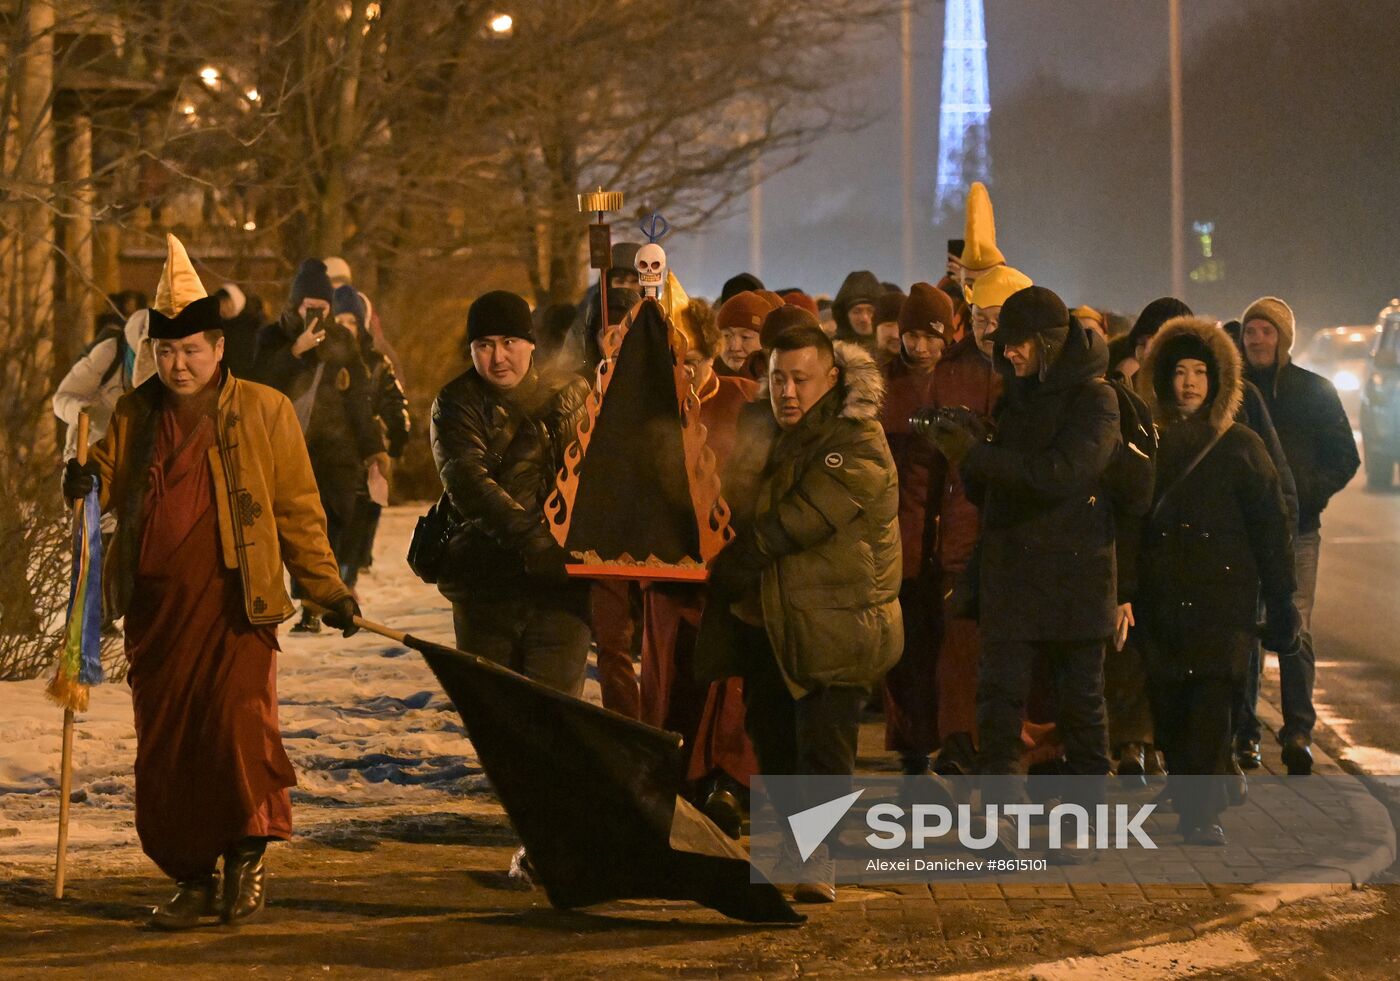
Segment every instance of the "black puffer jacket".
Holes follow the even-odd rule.
[[[959,467],[970,499],[982,505],[983,529],[980,551],[980,623],[984,639],[1038,641],[1106,639],[1113,631],[1116,605],[1113,505],[1104,483],[1106,469],[1121,442],[1117,394],[1102,378],[1107,368],[1107,348],[1101,337],[1072,321],[1066,343],[1041,379],[1011,379],[995,416],[997,429],[993,440],[975,445]],[[1000,345],[994,354],[999,371],[1010,372]]]
[[[1289,527],[1296,532],[1298,525],[1299,510],[1297,486],[1267,405],[1258,387],[1246,380],[1243,384],[1243,398],[1234,420],[1244,425],[1260,437],[1279,476],[1281,488],[1289,516]]]
[[[1262,393],[1296,484],[1298,503],[1298,523],[1300,534],[1315,531],[1320,527],[1320,516],[1332,496],[1344,488],[1356,474],[1360,460],[1348,418],[1333,385],[1328,380],[1289,361],[1272,368],[1248,371],[1248,378]]]
[[[1257,636],[1257,605],[1262,592],[1272,642],[1286,648],[1299,623],[1292,599],[1295,584],[1291,531],[1278,475],[1259,436],[1235,420],[1243,396],[1239,355],[1231,340],[1211,320],[1183,318],[1169,322],[1155,340],[1143,371],[1153,382],[1153,413],[1161,433],[1154,509],[1147,522],[1140,562],[1141,590],[1135,613],[1151,673],[1176,679],[1186,676],[1243,679]],[[1202,340],[1214,357],[1214,398],[1191,418],[1182,419],[1174,406],[1171,379],[1183,337]],[[1188,473],[1188,467],[1219,433],[1219,439]]]
[[[566,448],[574,439],[590,388],[578,375],[543,376],[534,369],[516,387],[505,392],[484,381],[472,367],[445,386],[432,406],[431,444],[445,492],[460,528],[449,549],[449,567],[439,581],[439,589],[451,601],[522,588],[528,559],[557,547],[544,519],[544,504],[554,486]]]

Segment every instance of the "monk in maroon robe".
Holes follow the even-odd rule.
[[[346,636],[357,629],[358,606],[341,578],[327,539],[326,521],[294,407],[280,392],[233,377],[222,368],[223,340],[217,299],[206,296],[180,244],[171,237],[171,253],[149,324],[158,375],[118,400],[108,431],[84,468],[70,461],[63,486],[68,498],[82,497],[97,483],[103,509],[116,512],[117,528],[104,564],[104,596],[110,616],[124,615],[136,733],[136,827],[144,850],[179,887],[174,897],[154,910],[150,923],[164,929],[186,929],[214,916],[231,925],[257,913],[265,906],[264,850],[269,840],[287,839],[292,829],[289,789],[296,780],[281,743],[275,684],[276,626],[295,612],[283,582],[286,569]]]
[[[179,882],[211,874],[229,843],[246,838],[288,839],[292,830],[289,789],[296,780],[281,742],[275,686],[276,627],[250,625],[242,614],[242,594],[237,572],[223,567],[208,452],[215,446],[215,389],[209,388],[185,406],[164,405],[157,415],[155,444],[144,505],[144,521],[133,596],[124,622],[138,744],[136,765],[137,831],[145,851],[167,875]]]

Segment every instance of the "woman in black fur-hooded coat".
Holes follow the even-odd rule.
[[[1297,652],[1298,617],[1292,602],[1294,580],[1291,529],[1277,471],[1258,435],[1234,420],[1243,395],[1241,360],[1237,348],[1212,320],[1180,316],[1168,322],[1152,341],[1143,370],[1151,384],[1147,394],[1159,435],[1153,508],[1146,521],[1139,573],[1138,627],[1147,658],[1156,735],[1174,780],[1172,794],[1184,837],[1197,844],[1224,844],[1218,821],[1226,800],[1224,781],[1204,781],[1199,775],[1230,775],[1232,695],[1243,677],[1258,630],[1256,623],[1261,592],[1266,606],[1265,646],[1283,652]]]

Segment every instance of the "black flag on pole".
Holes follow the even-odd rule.
[[[736,919],[753,922],[800,923],[806,919],[791,908],[776,887],[763,880],[753,882],[747,853],[680,796],[682,766],[679,737],[548,688],[485,659],[409,635],[403,642],[421,652],[460,714],[483,767],[525,847],[534,873],[557,908],[577,908],[630,897],[695,901]]]

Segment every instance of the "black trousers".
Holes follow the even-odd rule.
[[[1217,823],[1228,802],[1225,776],[1234,774],[1231,762],[1232,749],[1233,715],[1239,684],[1236,679],[1192,677],[1152,677],[1150,689],[1157,744],[1162,749],[1170,776],[1168,783],[1174,806],[1183,827],[1199,827]]]
[[[984,640],[978,676],[978,712],[979,750],[976,764],[978,773],[995,777],[1019,774],[1022,753],[1021,726],[1037,657],[1043,658],[1051,684],[1057,731],[1063,745],[1068,774],[1102,777],[1110,771],[1103,680],[1105,640],[1063,641],[1020,641]],[[1102,790],[1087,789],[1083,796],[1101,796]],[[984,797],[989,786],[997,785],[984,780]],[[1012,783],[1002,780],[997,784],[1010,787]]]
[[[848,777],[854,773],[859,721],[869,690],[851,685],[820,688],[799,699],[794,698],[786,686],[764,630],[742,625],[735,632],[745,664],[744,679],[745,727],[754,748],[761,773],[769,775],[835,775]],[[817,801],[809,802],[799,798],[780,799],[774,794],[774,802],[781,813],[790,814]]]
[[[559,691],[578,697],[582,692],[592,631],[587,616],[587,586],[558,590],[540,590],[532,595],[500,595],[471,602],[453,602],[454,629],[458,648],[488,659]]]

